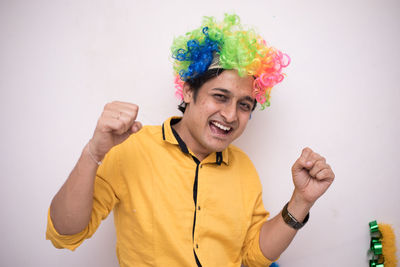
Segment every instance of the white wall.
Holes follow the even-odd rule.
[[[236,143],[246,151],[254,161],[262,180],[265,206],[272,214],[276,214],[290,198],[292,187],[290,168],[304,146],[309,146],[326,157],[336,173],[336,180],[330,189],[312,209],[310,221],[279,260],[280,266],[367,266],[367,250],[369,245],[368,222],[374,219],[394,225],[400,245],[399,182],[400,117],[399,50],[400,2],[395,0],[355,1],[287,1],[130,1],[126,0],[36,1],[0,0],[0,120],[1,176],[0,199],[2,206],[0,225],[0,266],[117,266],[112,215],[101,226],[95,236],[73,252],[55,249],[45,238],[46,216],[50,201],[66,178],[92,133],[98,117],[105,103],[114,100],[130,101],[140,105],[140,120],[146,124],[159,124],[168,116],[177,114],[169,49],[173,37],[198,26],[203,15],[213,15],[222,18],[224,12],[234,11],[241,16],[243,23],[256,26],[269,43],[288,53],[292,59],[285,81],[273,91],[271,109],[255,112],[246,132]]]

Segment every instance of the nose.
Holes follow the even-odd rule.
[[[235,122],[237,119],[237,109],[236,104],[232,103],[228,103],[230,104],[225,105],[223,109],[221,110],[221,114],[225,121],[225,122],[230,123]]]

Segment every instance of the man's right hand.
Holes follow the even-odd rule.
[[[104,109],[97,123],[97,125],[92,138],[90,141],[90,151],[95,156],[98,161],[102,160],[107,152],[113,147],[121,143],[125,140],[132,134],[137,132],[142,128],[142,124],[136,120],[139,108],[137,105],[125,102],[114,101],[105,105]]]

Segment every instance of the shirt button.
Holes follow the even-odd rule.
[[[198,208],[199,212],[201,209],[201,207],[199,205]]]
[[[196,245],[196,249],[200,248],[199,247],[197,243]]]

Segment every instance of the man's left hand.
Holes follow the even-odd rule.
[[[293,180],[295,187],[295,194],[303,200],[304,202],[312,205],[329,187],[332,183],[335,176],[330,166],[326,162],[325,158],[318,154],[314,152],[309,148],[304,148],[300,157],[297,159],[292,168],[292,174]]]

